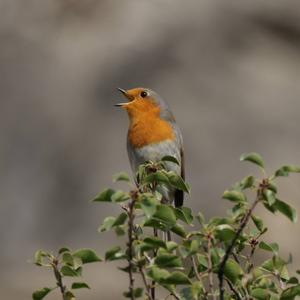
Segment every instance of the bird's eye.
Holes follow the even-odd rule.
[[[144,98],[148,96],[148,93],[146,91],[142,91],[140,95],[141,95],[142,98]]]

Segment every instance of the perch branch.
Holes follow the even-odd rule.
[[[266,189],[266,182],[267,181],[263,180],[258,189],[256,198],[252,205],[248,210],[248,211],[242,220],[238,229],[230,245],[229,245],[221,262],[218,274],[219,282],[219,286],[220,300],[224,300],[224,294],[225,290],[224,285],[224,272],[226,263],[232,253],[232,251],[236,243],[242,232],[246,226],[257,204],[258,204],[262,197],[262,193],[264,189],[265,187]]]

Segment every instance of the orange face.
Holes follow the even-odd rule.
[[[126,109],[129,115],[130,119],[134,120],[132,119],[143,117],[146,115],[154,117],[159,117],[160,109],[159,105],[155,103],[155,99],[153,99],[147,91],[146,89],[140,88],[134,88],[134,89],[123,91],[122,92],[129,101],[130,102],[124,103],[121,106]]]
[[[130,119],[130,123],[128,137],[133,146],[139,148],[153,143],[157,143],[162,141],[175,139],[175,136],[172,127],[170,123],[160,118],[161,109],[153,97],[146,89],[138,88],[128,90],[120,90],[130,102],[122,103],[117,105],[126,109]]]

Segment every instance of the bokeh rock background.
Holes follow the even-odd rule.
[[[258,151],[266,158],[269,171],[288,161],[300,165],[300,1],[245,1],[203,0],[193,1],[167,0],[124,0],[120,1],[72,0],[0,0],[0,199],[0,289],[2,299],[30,299],[32,290],[54,283],[50,275],[27,262],[37,248],[56,249],[64,244],[73,247],[93,247],[103,252],[112,242],[113,235],[98,236],[96,229],[105,215],[117,213],[113,207],[95,205],[88,202],[98,191],[111,184],[111,175],[121,170],[129,171],[125,143],[128,120],[126,114],[112,106],[122,98],[114,87],[130,88],[137,86],[151,87],[165,97],[172,107],[183,132],[185,143],[187,178],[192,186],[192,195],[186,203],[210,216],[224,213],[229,206],[219,198],[224,189],[241,177],[255,171],[252,166],[237,162],[241,152]],[[83,291],[79,293],[81,299],[121,299],[121,291],[127,283],[127,277],[116,270],[115,265],[102,264],[87,267],[85,278],[93,288],[92,292]],[[290,224],[284,217],[273,218],[262,209],[258,213],[265,218],[270,228],[269,241],[279,240],[284,255],[294,252],[295,267],[300,264],[299,243],[299,225]],[[300,209],[299,177],[295,176],[290,181],[281,180],[282,193],[289,202]],[[58,299],[55,294],[48,299]]]

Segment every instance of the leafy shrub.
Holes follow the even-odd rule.
[[[263,160],[258,153],[249,153],[241,156],[241,161],[248,161],[258,166],[262,171],[262,179],[249,176],[234,184],[232,188],[225,191],[222,198],[229,201],[232,205],[228,215],[224,217],[216,217],[206,221],[201,213],[194,215],[189,207],[176,208],[169,204],[161,202],[162,196],[158,191],[161,187],[166,188],[174,187],[188,193],[189,187],[180,176],[165,169],[165,163],[178,163],[174,157],[165,157],[158,163],[148,162],[140,166],[137,176],[139,183],[133,184],[126,173],[120,173],[114,177],[114,181],[126,181],[129,186],[129,192],[107,189],[95,197],[94,202],[104,204],[108,202],[120,207],[120,215],[106,217],[99,229],[100,233],[114,229],[117,237],[126,236],[126,242],[121,246],[115,246],[107,250],[104,256],[106,261],[114,261],[127,262],[119,269],[128,274],[128,290],[122,295],[131,300],[141,298],[150,300],[161,299],[164,294],[166,299],[188,300],[207,299],[271,299],[291,300],[300,294],[300,286],[297,276],[290,276],[287,267],[291,260],[283,258],[279,255],[279,247],[277,243],[264,241],[263,236],[268,230],[262,219],[255,215],[256,206],[261,205],[273,214],[282,214],[293,222],[297,221],[296,210],[283,200],[278,199],[278,193],[276,182],[279,177],[300,172],[300,168],[290,165],[281,167],[270,176],[265,173]],[[37,251],[35,261],[37,265],[52,268],[57,283],[56,288],[60,289],[63,300],[75,299],[74,290],[78,288],[88,288],[85,282],[74,282],[69,289],[63,283],[63,276],[81,276],[82,267],[85,263],[101,261],[93,250],[85,249],[73,252],[63,247],[56,256],[42,251]],[[259,251],[264,251],[270,254],[270,258],[258,265],[253,257]],[[53,289],[45,288],[33,294],[33,300],[41,300]],[[136,277],[141,277],[142,286],[136,286]],[[172,240],[167,239],[172,233]]]

